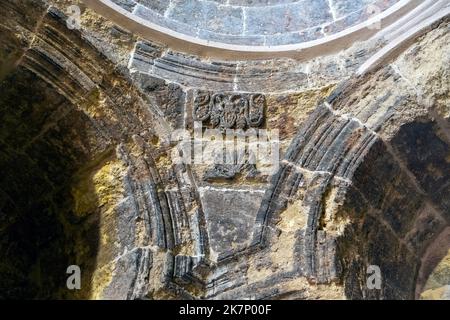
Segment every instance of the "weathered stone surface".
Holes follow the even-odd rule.
[[[269,7],[257,8],[259,7],[246,9],[247,21],[245,32],[245,34],[273,34],[294,31],[298,31],[322,24],[331,20],[332,18],[327,1],[319,0],[310,3],[302,2],[292,4]]]
[[[256,215],[257,208],[264,194],[263,190],[257,190],[253,189],[245,190],[239,190],[203,187],[200,191],[200,198],[205,214],[205,219],[210,240],[211,251],[210,253],[214,262],[243,249],[248,246],[252,235],[248,231],[252,229]]]
[[[220,128],[221,130],[232,129],[237,129],[258,128],[263,124],[265,119],[266,99],[264,95],[260,94],[252,94],[252,95],[229,93],[220,93],[210,94],[212,93],[198,91],[195,96],[194,100],[193,115],[193,120],[206,124],[209,123],[214,128]]]
[[[260,60],[222,61],[175,51],[150,39],[142,39],[82,6],[81,30],[67,29],[65,9],[72,1],[6,0],[0,6],[8,14],[0,27],[0,166],[0,298],[180,299],[403,299],[448,297],[448,249],[450,245],[450,145],[449,20],[444,17],[368,73],[357,75],[356,70],[385,43],[371,39],[326,56]],[[298,43],[340,31],[364,18],[366,6],[374,4],[385,10],[397,1],[302,1],[230,0],[225,5],[220,1],[136,1],[115,1],[138,16],[159,21],[174,29],[220,40],[219,33],[246,43],[245,32],[258,44]],[[195,120],[204,121],[201,134],[210,129],[249,129],[280,130],[280,158],[278,169],[270,174],[260,172],[259,163],[210,164],[174,161],[180,157],[174,131],[193,137]],[[65,286],[67,266],[75,264],[82,268],[82,289],[73,293]],[[380,291],[366,287],[368,266],[380,266],[382,279]]]

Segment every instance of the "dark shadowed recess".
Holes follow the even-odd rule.
[[[445,255],[450,247],[449,237],[442,236],[446,231],[450,222],[450,184],[450,163],[449,159],[450,151],[448,138],[435,120],[422,119],[402,126],[394,138],[389,142],[379,141],[368,154],[366,159],[356,172],[352,186],[342,210],[352,218],[353,222],[338,242],[338,256],[344,271],[343,276],[347,297],[353,299],[411,299],[418,298],[427,279],[437,264]],[[379,265],[382,275],[382,290],[368,290],[367,285],[367,265]]]

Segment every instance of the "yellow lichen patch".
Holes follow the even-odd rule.
[[[97,258],[97,262],[107,261],[111,258],[110,252],[114,246],[116,227],[116,223],[115,210],[118,204],[123,198],[124,191],[123,184],[123,179],[126,169],[125,165],[119,160],[114,159],[109,161],[108,161],[98,170],[93,174],[93,182],[95,189],[95,193],[97,197],[97,202],[100,210],[99,233],[99,245]]]
[[[249,264],[249,269],[248,267],[247,274],[248,284],[256,283],[260,281],[262,281],[273,274],[273,270],[271,268],[263,267],[258,267],[256,263],[252,261]]]
[[[124,191],[123,184],[123,178],[126,172],[126,168],[123,162],[117,159],[113,159],[104,163],[99,170],[96,171],[93,176],[93,182],[100,210],[99,235],[99,240],[97,258],[97,266],[93,275],[91,295],[93,299],[98,299],[105,288],[112,279],[112,274],[110,265],[115,244],[115,237],[116,223],[115,210],[118,204],[123,198]],[[102,263],[109,262],[106,264]]]
[[[101,207],[105,206],[109,209],[113,209],[116,204],[119,201],[123,198],[123,190],[124,192],[122,181],[126,168],[124,164],[119,160],[112,160],[105,163],[93,176],[93,181],[95,188],[95,192],[97,196],[98,200],[98,205]]]
[[[104,159],[109,156],[109,151],[107,153],[100,155],[95,159],[88,163],[74,175],[73,180],[71,191],[74,201],[74,212],[76,216],[82,217],[93,213],[97,210],[98,206],[97,198],[94,185],[92,182],[92,177]]]
[[[445,98],[439,99],[438,100],[438,106],[436,107],[438,115],[442,116],[442,118],[447,119],[449,119],[450,117],[450,99],[447,95]]]
[[[312,295],[309,296],[309,299],[333,300],[345,300],[346,298],[344,288],[343,286],[332,283],[332,284],[317,285],[311,290],[312,294]]]
[[[144,153],[145,145],[145,143],[142,137],[136,135],[134,136],[133,137],[133,142],[128,143],[126,144],[126,148],[129,153],[129,155],[134,157],[137,158],[142,157]]]
[[[78,6],[81,10],[80,21],[80,25],[82,29],[95,30],[97,37],[105,39],[105,41],[109,41],[108,44],[114,48],[116,53],[120,56],[121,60],[125,60],[128,54],[131,50],[137,37],[120,29],[116,33],[111,31],[118,27],[115,24],[94,12],[94,11],[86,7],[86,6],[81,0],[52,0],[52,4],[59,8],[63,12],[71,16],[71,11],[68,11],[69,6],[74,5]]]
[[[292,294],[295,298],[306,299],[311,299],[315,300],[319,299],[332,300],[341,300],[345,299],[345,295],[343,286],[335,283],[321,284],[311,284],[306,277],[298,277],[300,278],[291,279],[284,281],[280,281],[280,283],[276,285],[279,289],[280,292],[284,292],[286,294]],[[249,264],[249,268],[247,272],[248,284],[256,283],[264,280],[274,274],[274,270],[266,267],[260,268],[255,267],[255,263],[252,260]]]
[[[102,299],[102,294],[104,290],[110,283],[114,275],[114,268],[115,262],[113,261],[101,267],[96,269],[92,277],[91,282],[91,286],[90,299],[94,299],[97,300]]]
[[[278,228],[284,232],[295,232],[300,229],[303,229],[306,225],[307,221],[307,217],[303,210],[304,209],[302,205],[302,200],[297,200],[290,204],[289,204],[285,211],[280,214],[281,219],[277,225]]]
[[[92,181],[94,185],[98,203],[100,210],[99,233],[99,239],[97,257],[97,265],[93,274],[91,294],[92,298],[96,299],[101,298],[101,294],[111,280],[113,275],[111,271],[110,262],[112,258],[115,244],[115,239],[116,219],[114,212],[118,204],[123,198],[124,189],[123,188],[123,178],[126,168],[120,160],[114,159],[107,162],[98,170],[94,173]]]
[[[100,120],[104,124],[112,127],[121,125],[114,107],[113,103],[104,90],[97,88],[93,88],[85,98],[77,104],[77,108],[79,109],[90,118],[95,121]]]
[[[94,298],[99,298],[102,291],[110,281],[112,276],[110,264],[116,254],[116,209],[118,204],[124,197],[123,177],[125,176],[127,168],[123,162],[115,157],[112,150],[108,150],[84,166],[74,177],[74,181],[72,185],[72,193],[74,201],[74,212],[76,216],[83,218],[92,215],[93,219],[86,220],[85,228],[71,230],[78,236],[76,252],[79,263],[88,266],[90,270],[85,270],[90,278],[83,281],[91,281],[90,292],[84,292],[82,296],[90,296]],[[87,231],[90,237],[85,239]],[[98,237],[98,242],[94,239]]]
[[[337,208],[337,204],[335,203],[335,199],[337,191],[337,189],[335,188],[328,188],[323,197],[323,201],[322,205],[323,213],[320,219],[320,227],[324,230],[330,231],[333,230],[334,224],[333,225],[334,218]]]
[[[193,240],[192,240],[182,243],[174,248],[173,250],[173,254],[175,255],[194,256],[195,254],[195,248],[194,246],[195,244]]]
[[[310,284],[306,278],[298,278],[281,284],[282,288],[285,290],[292,292],[298,291],[301,292],[302,298],[306,299],[315,300],[319,299],[324,300],[344,300],[345,298],[344,288],[341,286],[334,283],[328,284],[319,285],[315,284]]]
[[[447,163],[450,163],[450,154],[445,158]]]
[[[164,285],[162,281],[160,276],[164,271],[164,267],[167,257],[167,253],[162,251],[155,251],[152,255],[152,267],[150,271],[149,280],[149,296],[153,299],[163,299],[167,298],[168,293],[163,289]]]
[[[72,195],[74,199],[75,205],[74,211],[76,215],[81,217],[93,212],[97,209],[97,200],[94,187],[88,180],[82,180],[76,185],[72,189]]]
[[[272,261],[272,265],[273,265],[275,269],[280,269],[283,271],[289,271],[293,268],[294,256],[294,248],[296,240],[295,233],[291,232],[282,231],[278,238],[275,242],[270,253],[270,257]]]
[[[157,137],[159,136],[153,135],[151,139],[150,138],[150,143],[157,148],[159,148],[161,144],[160,139]]]
[[[429,164],[428,164],[426,168],[427,172],[431,175],[436,179],[438,179],[443,177],[443,172],[437,167],[431,163]]]
[[[336,198],[338,190],[338,187],[330,187],[325,193],[323,197],[322,208],[322,214],[320,218],[320,228],[326,231],[329,235],[334,234],[338,236],[342,234],[345,230],[346,226],[351,222],[348,216],[339,214],[340,206]]]

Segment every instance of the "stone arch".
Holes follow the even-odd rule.
[[[180,243],[180,231],[175,229],[176,223],[187,224],[183,204],[178,203],[179,191],[174,178],[175,172],[160,173],[156,163],[164,157],[171,125],[160,116],[159,106],[167,102],[150,102],[155,110],[148,109],[148,103],[139,89],[131,86],[131,77],[123,67],[115,65],[101,50],[101,45],[76,30],[69,30],[66,25],[66,16],[58,9],[34,2],[4,4],[9,11],[9,25],[22,31],[23,39],[17,39],[12,29],[1,29],[5,35],[1,43],[11,54],[1,61],[2,66],[1,103],[3,127],[2,134],[2,166],[6,173],[1,180],[2,199],[1,204],[2,292],[8,298],[97,298],[104,297],[130,299],[143,295],[151,266],[151,257],[148,248],[150,242],[164,250],[174,249]],[[82,273],[82,291],[72,292],[66,289],[66,268],[72,264],[80,265]],[[37,6],[28,20],[22,17],[28,6]],[[168,198],[163,192],[171,184],[174,189],[172,198]],[[172,206],[179,208],[177,222],[169,215],[177,211]]]

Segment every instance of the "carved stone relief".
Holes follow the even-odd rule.
[[[194,102],[193,117],[194,121],[207,122],[212,128],[231,129],[235,129],[258,128],[264,123],[264,113],[266,101],[264,94],[253,94],[217,93],[213,94],[205,91],[197,91],[195,97]]]

